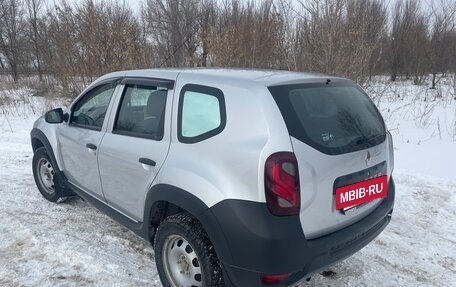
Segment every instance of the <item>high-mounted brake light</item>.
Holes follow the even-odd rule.
[[[297,161],[293,152],[280,152],[271,155],[267,160],[265,166],[265,190],[267,205],[271,213],[275,215],[294,215],[299,214],[300,208],[300,196],[299,177]]]

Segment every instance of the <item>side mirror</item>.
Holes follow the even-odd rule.
[[[62,107],[48,111],[45,115],[45,121],[48,123],[62,123],[65,119],[66,118],[64,115]]]

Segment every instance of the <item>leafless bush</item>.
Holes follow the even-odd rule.
[[[435,107],[439,104],[437,101],[427,100],[422,100],[424,101],[420,101],[418,105],[415,105],[415,109],[411,112],[414,114],[417,126],[422,127],[426,127],[433,123],[431,118],[432,118]]]
[[[453,131],[452,135],[453,141],[455,141],[456,143],[456,104],[454,104],[454,118]],[[453,77],[453,99],[455,103],[456,101],[456,74],[454,74]]]
[[[390,77],[392,81],[396,80],[398,76],[402,74],[408,76],[415,75],[415,82],[419,81],[419,77],[424,74],[420,68],[422,63],[424,47],[427,43],[422,41],[427,39],[425,36],[426,30],[422,28],[427,25],[425,16],[421,13],[420,2],[412,0],[399,0],[394,6],[392,13],[392,28],[390,42],[390,46],[388,52],[389,59],[388,64],[390,72]]]
[[[200,16],[199,1],[195,0],[146,0],[142,9],[142,19],[148,35],[151,38],[153,46],[158,53],[158,59],[162,59],[162,64],[167,66],[194,65],[194,58],[198,44],[198,20]]]
[[[430,34],[429,59],[430,70],[432,74],[431,89],[435,89],[437,84],[445,75],[450,69],[452,60],[450,55],[454,54],[454,44],[456,41],[456,34],[455,27],[456,23],[455,19],[456,15],[456,5],[455,1],[443,0],[433,1],[431,7],[431,13],[433,21]],[[440,72],[441,77],[437,77]]]
[[[242,4],[238,1],[234,1],[220,9],[218,23],[213,31],[210,41],[211,53],[214,64],[219,66],[240,67],[250,67],[271,68],[283,66],[286,63],[282,63],[277,59],[283,59],[284,48],[280,45],[283,44],[281,32],[283,32],[283,20],[279,14],[277,8],[271,0],[261,2],[256,6],[254,2],[247,2],[247,4]]]
[[[39,80],[57,79],[62,91],[71,98],[85,86],[99,75],[112,71],[131,68],[177,66],[220,66],[273,68],[324,73],[349,77],[364,85],[375,75],[388,74],[392,80],[402,77],[435,88],[442,77],[456,71],[456,0],[431,0],[428,6],[423,5],[425,0],[397,0],[388,5],[389,1],[377,0],[222,0],[142,0],[140,9],[134,11],[122,0],[109,0],[57,1],[53,4],[44,0],[0,0],[0,72],[9,73],[16,82],[22,76],[38,75]]]
[[[105,0],[98,2],[87,0],[74,7],[63,1],[52,10],[48,11],[47,36],[49,48],[53,51],[47,55],[47,61],[54,76],[59,80],[64,90],[66,90],[69,96],[73,96],[97,77],[107,72],[136,67],[142,67],[146,65],[146,61],[143,57],[144,41],[138,21],[133,16],[133,11],[123,3]]]
[[[387,34],[387,8],[383,2],[371,0],[364,1],[356,0],[326,0],[322,1],[313,0],[309,1],[299,1],[302,9],[297,25],[296,34],[297,51],[302,54],[300,59],[301,63],[297,65],[300,69],[346,76],[354,79],[362,83],[370,76],[378,72],[384,51],[384,45]]]
[[[378,106],[379,105],[381,100],[383,100],[385,95],[389,92],[392,83],[384,80],[380,82],[371,77],[371,79],[370,80],[365,82],[363,86],[363,87],[366,91],[370,97],[377,105]]]
[[[18,0],[0,0],[0,54],[4,57],[6,64],[4,64],[2,60],[1,66],[7,66],[14,81],[17,81],[19,77],[19,70],[26,60],[25,58],[27,54],[26,47],[26,39],[24,33],[24,27],[25,23],[23,15],[23,10],[22,1]]]
[[[453,75],[452,83],[453,89],[453,94],[455,102],[456,100],[456,73],[454,74]]]

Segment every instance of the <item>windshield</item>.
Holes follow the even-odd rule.
[[[324,153],[333,155],[357,151],[363,149],[380,144],[386,139],[386,132],[382,117],[372,101],[359,87],[351,83],[343,83],[287,85],[270,87],[269,88],[281,112],[291,136],[311,146]]]

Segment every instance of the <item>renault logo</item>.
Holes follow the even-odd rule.
[[[366,165],[368,165],[371,159],[371,155],[369,151],[367,151],[367,153],[365,157],[365,161]]]

